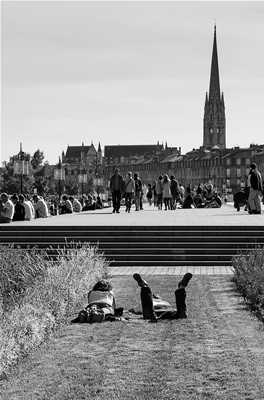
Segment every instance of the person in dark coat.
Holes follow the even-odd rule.
[[[11,199],[14,205],[14,212],[13,221],[24,221],[25,219],[25,209],[24,205],[20,202],[19,203],[19,198],[17,194],[13,195]]]
[[[253,162],[250,166],[250,170],[248,180],[249,185],[250,189],[248,201],[249,207],[249,214],[261,214],[261,201],[260,197],[261,197],[263,190],[262,176],[261,175],[257,168],[257,165]]]
[[[124,190],[124,182],[123,178],[120,174],[118,169],[116,168],[113,175],[110,180],[110,190],[112,193],[113,209],[113,213],[119,213],[120,208],[121,198],[122,193]]]

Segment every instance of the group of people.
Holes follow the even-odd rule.
[[[35,194],[31,197],[29,195],[15,194],[10,196],[6,193],[2,193],[0,197],[0,223],[9,223],[13,221],[29,221],[36,218],[46,218],[50,216],[54,216],[60,214],[72,214],[70,213],[99,209],[103,208],[103,203],[99,195],[97,197],[91,194],[83,195],[80,199],[64,194],[61,199],[49,198],[45,200],[42,196]]]
[[[15,194],[9,197],[7,193],[2,193],[0,197],[0,223],[9,223],[13,221],[29,221],[35,218],[45,218],[49,216],[49,212],[47,204],[42,197],[37,195],[33,195],[32,200],[29,196],[21,194]]]
[[[192,277],[192,273],[186,273],[180,281],[174,293],[175,297],[176,308],[171,305],[170,303],[154,293],[148,283],[137,272],[132,276],[140,288],[141,310],[129,309],[129,314],[143,315],[143,319],[153,322],[163,319],[175,320],[187,318],[186,295],[186,288]],[[120,320],[123,316],[124,308],[116,306],[116,301],[111,283],[106,280],[99,280],[88,294],[88,304],[84,309],[80,311],[77,317],[70,322],[74,323],[89,323]],[[126,319],[130,319],[130,318],[127,313]]]
[[[146,198],[150,206],[152,204],[160,210],[174,210],[177,208],[192,208],[213,207],[211,208],[221,207],[222,201],[220,197],[217,193],[212,184],[204,185],[199,185],[196,189],[192,190],[190,186],[185,188],[181,183],[179,183],[173,175],[169,177],[167,174],[159,176],[157,180],[147,186]],[[128,172],[127,176],[124,180],[120,174],[118,169],[115,169],[114,175],[110,178],[110,190],[112,195],[113,209],[113,213],[120,213],[121,199],[125,198],[125,211],[130,213],[133,202],[135,205],[135,210],[138,211],[143,209],[143,183],[137,173],[132,176],[132,172]]]
[[[257,167],[256,163],[252,163],[250,166],[250,170],[248,175],[246,187],[242,190],[238,192],[234,195],[234,207],[239,211],[241,206],[245,206],[245,210],[247,210],[249,214],[261,214],[261,198],[263,195],[263,204],[264,202],[264,186],[262,177],[260,172]]]

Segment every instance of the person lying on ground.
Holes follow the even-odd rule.
[[[95,284],[93,288],[88,294],[88,305],[84,309],[80,311],[77,317],[70,322],[73,323],[89,323],[120,320],[123,312],[123,308],[116,308],[116,303],[114,294],[112,286],[109,281],[105,280],[100,280]]]
[[[140,294],[143,318],[152,322],[156,322],[160,319],[178,319],[187,318],[186,297],[186,288],[189,282],[192,277],[192,273],[186,273],[183,278],[178,284],[178,287],[175,291],[176,309],[169,303],[153,293],[148,283],[136,272],[133,276],[141,290]],[[139,313],[132,309],[131,311],[137,314]]]

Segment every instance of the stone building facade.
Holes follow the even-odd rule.
[[[94,180],[97,176],[102,174],[102,153],[101,144],[99,143],[97,151],[93,143],[87,147],[83,142],[81,146],[68,146],[65,154],[63,150],[61,159],[63,168],[65,172],[65,188],[67,192],[74,193],[79,193],[83,192],[86,193],[92,190]]]

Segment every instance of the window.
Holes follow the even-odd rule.
[[[237,168],[236,173],[237,177],[239,177],[240,179],[241,175],[241,169],[239,168]]]
[[[226,171],[226,175],[229,179],[230,175],[230,168],[227,168]]]
[[[237,158],[236,161],[236,165],[241,165],[241,158]]]
[[[226,165],[230,166],[229,165],[231,164],[231,160],[232,159],[228,158],[226,160]]]

